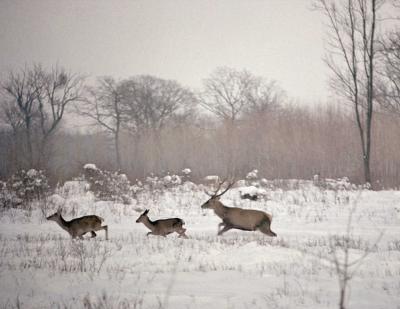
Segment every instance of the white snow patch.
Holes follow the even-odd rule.
[[[246,179],[253,180],[258,178],[258,171],[259,170],[255,169],[253,170],[246,175]]]
[[[97,166],[96,165],[91,163],[86,163],[88,164],[85,164],[83,168],[86,169],[94,170],[98,170]]]
[[[184,175],[188,175],[191,174],[192,171],[190,170],[192,169],[186,168],[182,170],[182,172]]]
[[[255,187],[256,186],[245,186],[247,187],[242,187],[238,188],[239,191],[241,195],[247,194],[252,195],[266,195],[267,193],[268,192],[264,189]]]
[[[207,175],[209,176],[205,176],[203,180],[208,183],[217,184],[220,180],[219,176],[215,175]]]
[[[28,169],[27,176],[33,178],[37,176],[38,175],[38,171],[34,169],[30,169],[29,171]]]

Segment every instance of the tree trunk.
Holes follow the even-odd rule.
[[[119,170],[121,170],[121,156],[120,151],[119,134],[119,130],[116,130],[115,133],[114,137],[115,147],[115,152],[117,168]]]
[[[370,165],[370,158],[368,153],[363,159],[364,167],[364,174],[365,182],[371,184],[371,180]]]
[[[31,133],[31,127],[30,125],[31,121],[30,117],[26,117],[25,119],[26,131],[26,144],[27,148],[28,160],[27,160],[29,165],[28,168],[33,168],[34,162],[33,155],[33,151]]]
[[[341,309],[345,309],[345,301],[346,287],[344,287],[346,286],[342,287],[340,291],[340,295],[339,308]]]
[[[365,181],[371,184],[370,165],[371,141],[372,121],[373,115],[374,91],[374,68],[375,70],[374,61],[375,52],[374,45],[375,33],[376,11],[376,0],[372,0],[372,19],[370,39],[369,47],[368,60],[368,68],[369,74],[367,74],[368,78],[367,101],[368,106],[367,111],[367,124],[366,149],[366,153],[364,157],[364,161]]]

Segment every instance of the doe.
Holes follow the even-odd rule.
[[[159,219],[161,220],[151,221],[148,216],[149,208],[142,213],[136,221],[136,223],[143,223],[147,228],[151,230],[151,232],[148,232],[147,235],[157,235],[166,237],[166,235],[176,232],[181,237],[188,238],[185,233],[186,229],[182,227],[185,224],[183,220],[179,218]]]
[[[95,231],[104,230],[106,235],[106,240],[108,240],[108,225],[102,226],[104,219],[98,216],[94,215],[90,215],[77,218],[67,221],[63,218],[61,214],[60,208],[57,212],[47,218],[47,220],[54,221],[62,228],[68,232],[73,239],[79,237],[77,238],[83,239],[83,235],[91,231],[91,238],[96,237]]]

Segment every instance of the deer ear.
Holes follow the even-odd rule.
[[[144,213],[142,214],[146,215],[149,211],[149,209],[146,209]]]

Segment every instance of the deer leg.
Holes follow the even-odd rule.
[[[180,234],[179,234],[178,238],[183,238],[188,239],[189,238],[184,232]]]
[[[218,232],[218,236],[221,235],[227,231],[233,228],[231,225],[226,225],[222,228],[224,229],[222,229]]]
[[[95,231],[104,230],[106,235],[104,236],[106,236],[106,240],[108,240],[108,226],[106,225],[104,226],[98,226],[95,230]],[[93,235],[93,231],[92,233],[92,237],[96,237],[94,236]]]
[[[187,239],[189,237],[185,234],[186,230],[186,229],[181,227],[180,229],[176,231],[179,235],[178,238],[181,238],[182,237]]]
[[[102,226],[102,229],[106,230],[105,231],[106,236],[106,240],[108,240],[108,226],[106,225],[107,226]]]
[[[272,237],[276,237],[277,235],[277,234],[273,232],[270,228],[270,222],[266,222],[261,225],[260,225],[258,229],[263,233],[267,235]]]
[[[222,222],[218,224],[218,232],[222,229],[220,228],[226,225],[225,222]]]

